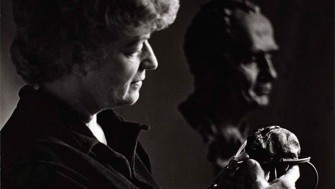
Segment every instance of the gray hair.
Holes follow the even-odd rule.
[[[18,73],[26,82],[38,84],[54,80],[70,72],[73,64],[80,64],[92,62],[105,54],[105,49],[112,41],[117,39],[121,35],[126,36],[131,35],[133,31],[151,32],[162,29],[174,22],[179,6],[179,0],[14,0],[14,17],[17,27],[16,35],[11,48],[12,61],[16,67]]]

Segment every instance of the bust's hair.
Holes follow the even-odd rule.
[[[206,71],[211,69],[215,70],[219,68],[222,75],[225,72],[229,73],[229,69],[225,62],[226,61],[225,54],[226,53],[238,47],[236,39],[240,29],[232,11],[240,10],[241,11],[247,12],[251,11],[256,12],[260,11],[259,7],[247,0],[211,0],[210,2],[201,7],[201,8],[192,21],[186,32],[184,43],[184,52],[188,62],[190,69],[196,80],[204,76]]]
[[[28,83],[41,83],[51,81],[61,77],[69,73],[73,64],[93,63],[106,54],[106,50],[109,44],[121,36],[132,36],[132,32],[151,32],[162,29],[174,22],[179,5],[179,0],[14,0],[13,9],[15,22],[17,26],[17,32],[11,48],[12,60],[17,69],[18,74]]]

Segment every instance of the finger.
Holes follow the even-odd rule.
[[[249,159],[249,155],[245,152],[243,152],[236,157],[235,158],[236,161],[245,161]]]

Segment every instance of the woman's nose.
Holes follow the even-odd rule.
[[[158,66],[158,62],[156,57],[153,51],[151,46],[148,41],[145,41],[144,44],[142,52],[141,68],[144,69],[151,70],[155,70]]]

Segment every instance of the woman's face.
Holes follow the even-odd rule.
[[[146,34],[142,34],[132,37],[122,37],[111,44],[107,55],[99,61],[99,65],[89,70],[83,79],[82,84],[90,96],[88,99],[92,99],[96,104],[100,110],[114,107],[122,105],[129,105],[133,104],[138,100],[140,89],[146,77],[146,70],[152,70],[156,69],[158,65],[157,60],[151,47],[148,41],[150,37],[150,33]]]

